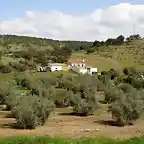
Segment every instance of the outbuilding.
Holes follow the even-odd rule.
[[[68,66],[66,64],[60,63],[49,63],[47,67],[51,70],[49,71],[53,71],[51,72],[56,71],[68,71]]]

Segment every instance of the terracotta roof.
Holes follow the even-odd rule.
[[[68,63],[76,63],[77,64],[86,63],[86,61],[84,60],[68,60]]]

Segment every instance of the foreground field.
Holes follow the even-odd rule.
[[[92,137],[100,136],[101,137],[107,137],[115,139],[126,139],[138,136],[143,136],[144,134],[143,120],[138,120],[135,125],[131,126],[120,127],[116,126],[112,120],[110,115],[108,114],[105,106],[100,108],[100,110],[95,113],[95,116],[82,117],[74,116],[70,115],[71,109],[72,108],[66,108],[56,109],[56,110],[52,115],[48,121],[44,126],[39,127],[34,130],[19,130],[14,128],[15,119],[11,118],[10,112],[1,111],[0,114],[0,136],[3,137],[15,136],[19,136],[23,135],[24,136],[28,135],[37,136],[55,136],[71,138]]]
[[[86,138],[74,140],[70,139],[55,138],[49,137],[15,137],[17,138],[13,138],[2,140],[0,142],[2,144],[142,144],[144,143],[144,139],[142,138],[135,138],[128,140],[118,141],[110,139],[102,138],[87,138],[86,140]]]

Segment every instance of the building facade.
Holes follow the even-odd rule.
[[[47,67],[49,68],[51,72],[56,71],[68,71],[68,66],[66,64],[60,63],[49,63]]]
[[[68,70],[68,65],[61,63],[49,63],[47,66],[43,67],[39,67],[38,70],[40,72],[44,72],[49,71],[53,72],[54,71],[68,71],[69,69]]]
[[[86,61],[84,60],[69,60],[67,63],[69,67],[74,66],[81,67],[85,67],[86,65]]]

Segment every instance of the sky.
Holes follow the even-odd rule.
[[[0,33],[5,34],[12,34],[34,36],[43,37],[55,39],[66,40],[86,40],[91,41],[96,40],[104,40],[110,37],[115,37],[121,34],[127,36],[133,33],[140,33],[140,35],[144,36],[144,0],[84,0],[1,0],[0,9]]]

